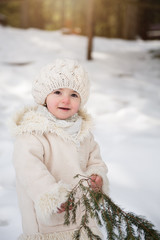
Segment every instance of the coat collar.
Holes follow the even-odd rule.
[[[30,134],[41,135],[49,133],[56,133],[54,134],[61,136],[65,141],[65,139],[70,140],[74,140],[73,138],[66,133],[61,129],[56,127],[54,123],[50,120],[43,114],[39,111],[38,110],[38,105],[34,105],[36,106],[31,106],[23,108],[21,111],[17,112],[15,116],[13,117],[12,126],[11,128],[14,136],[24,134]],[[77,140],[80,142],[88,135],[92,127],[92,121],[91,116],[84,111],[85,110],[82,111],[82,110],[77,113],[81,116],[82,120],[82,123],[80,133]]]

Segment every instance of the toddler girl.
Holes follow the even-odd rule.
[[[107,170],[105,163],[101,160],[99,148],[91,132],[91,118],[84,110],[84,106],[87,101],[89,94],[89,82],[87,74],[83,68],[77,61],[66,59],[62,60],[57,60],[51,64],[44,67],[33,83],[32,94],[37,105],[31,107],[27,107],[22,111],[17,114],[14,120],[14,129],[16,137],[14,148],[14,165],[16,173],[17,192],[22,219],[23,233],[18,240],[45,240],[50,239],[71,240],[75,231],[79,226],[81,218],[81,210],[79,209],[76,223],[68,226],[64,226],[65,203],[67,199],[66,195],[75,185],[77,180],[73,177],[78,174],[91,177],[90,187],[95,191],[102,188],[104,193],[108,194],[108,181],[106,176]],[[95,221],[91,218],[90,223],[90,227],[95,234],[100,234]],[[86,233],[82,231],[81,240],[88,240]]]

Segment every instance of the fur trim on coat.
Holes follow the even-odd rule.
[[[52,190],[52,191],[46,193],[39,197],[39,198],[35,203],[35,207],[37,214],[38,217],[40,217],[41,221],[45,223],[45,224],[49,224],[53,213],[57,213],[57,209],[60,208],[61,204],[65,202],[67,199],[67,194],[71,189],[68,185],[61,182],[57,182],[59,183],[55,183],[54,187]]]
[[[29,235],[23,234],[17,239],[20,240],[71,240],[73,239],[73,235],[75,232],[75,230],[69,230],[71,231],[58,232],[46,234],[36,233],[38,234]],[[83,229],[81,232],[80,240],[90,240],[87,235],[85,231]],[[93,229],[92,227],[92,231],[97,235],[102,236],[102,235],[98,229],[94,227]]]
[[[13,137],[14,136],[20,135],[26,133],[31,134],[42,135],[46,133],[54,133],[59,136],[64,140],[69,140],[73,142],[77,142],[73,138],[62,129],[56,127],[54,123],[55,122],[50,121],[47,117],[38,110],[38,105],[27,107],[26,107],[20,111],[14,116],[10,125]],[[79,143],[83,141],[85,137],[89,135],[89,132],[93,126],[91,116],[84,111],[85,110],[82,111],[82,110],[77,113],[82,117],[82,124],[80,133],[78,136]]]

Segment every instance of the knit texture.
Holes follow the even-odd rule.
[[[82,108],[87,101],[89,96],[89,81],[88,76],[85,70],[84,69],[77,61],[69,59],[57,59],[56,61],[42,68],[39,74],[36,78],[33,83],[32,94],[34,98],[35,102],[42,105],[45,104],[46,97],[54,90],[61,88],[69,88],[79,93],[81,100],[81,106]]]

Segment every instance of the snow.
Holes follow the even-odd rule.
[[[57,58],[61,58],[65,57],[77,59],[83,64],[89,73],[92,87],[89,101],[87,105],[88,111],[93,115],[95,122],[94,134],[96,139],[100,144],[101,154],[109,169],[110,191],[110,195],[114,202],[127,211],[131,211],[139,215],[143,215],[155,225],[158,230],[160,229],[160,176],[159,172],[160,166],[160,75],[160,59],[155,57],[156,53],[160,51],[160,41],[143,41],[139,39],[132,41],[126,41],[118,39],[110,39],[95,37],[94,42],[93,61],[86,61],[86,53],[87,41],[86,37],[73,35],[64,35],[59,31],[45,31],[34,29],[29,29],[25,30],[8,27],[0,27],[0,129],[0,240],[16,240],[21,231],[21,219],[18,208],[15,185],[15,174],[12,163],[13,140],[8,129],[8,122],[14,113],[22,107],[33,103],[31,92],[31,85],[33,79],[41,67]]]

